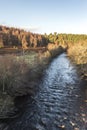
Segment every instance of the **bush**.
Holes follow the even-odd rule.
[[[68,53],[69,57],[73,60],[71,61],[75,61],[73,62],[77,65],[78,71],[78,72],[81,76],[81,78],[87,77],[87,43],[85,42],[81,42],[83,43],[79,43],[75,44],[68,49]]]
[[[55,56],[60,54],[66,50],[63,48],[63,47],[53,43],[49,43],[47,47],[47,48],[51,55],[51,57],[55,57]]]
[[[16,84],[18,81],[20,85],[20,83],[19,81],[23,80],[21,79],[22,77],[27,71],[28,66],[27,65],[23,60],[19,61],[17,61],[15,56],[0,56],[0,90],[4,92],[6,92],[4,91],[8,92],[8,90],[12,90],[15,83]],[[17,87],[16,85],[15,87]]]
[[[5,92],[10,95],[15,97],[16,96],[20,96],[28,94],[34,94],[38,88],[37,86],[40,79],[42,77],[43,71],[49,63],[53,57],[54,57],[62,52],[64,52],[63,51],[62,47],[58,47],[54,46],[54,47],[45,52],[41,53],[37,53],[33,52],[31,53],[18,56],[12,55],[8,55],[0,56],[0,90],[1,92]]]

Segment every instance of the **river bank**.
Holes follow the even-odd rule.
[[[84,42],[84,43],[75,44],[68,49],[67,52],[70,59],[76,67],[77,68],[77,72],[79,76],[81,81],[80,85],[83,91],[84,90],[85,91],[86,99],[87,102],[87,43]]]
[[[39,53],[35,52],[32,52],[33,55],[28,54],[27,56],[27,53],[22,53],[22,56],[17,56],[16,59],[19,62],[16,64],[12,64],[17,62],[13,62],[13,59],[15,59],[15,56],[11,57],[5,55],[6,57],[0,59],[5,59],[0,61],[2,61],[0,65],[6,69],[1,69],[0,71],[3,70],[5,70],[0,73],[3,74],[3,79],[0,83],[1,95],[4,95],[0,97],[0,119],[3,119],[14,118],[20,114],[19,112],[21,108],[25,106],[23,104],[22,106],[22,101],[20,105],[16,105],[15,103],[15,99],[25,99],[24,96],[26,95],[35,96],[39,89],[38,83],[39,84],[43,76],[44,72],[44,71],[54,58],[67,50],[62,48],[63,47],[53,46],[53,47],[49,45],[46,51],[39,51]],[[80,75],[80,84],[82,89],[87,90],[86,88],[87,86],[87,80],[86,73],[87,75],[86,52],[86,47],[85,45],[83,50],[79,49],[76,51],[78,47],[73,49],[71,48],[67,51],[68,55],[73,62],[76,66],[78,75]],[[2,82],[4,79],[5,87],[4,85],[5,92],[3,92],[3,86]],[[7,69],[9,66],[10,64],[10,68],[8,69]],[[9,73],[6,72],[10,72],[10,76]],[[85,101],[86,101],[86,97],[87,98],[86,96]],[[20,72],[19,70],[20,67]],[[85,94],[86,95],[87,95],[87,93]],[[81,53],[82,51],[82,55]],[[16,70],[15,68],[16,66]],[[16,79],[16,83],[15,81]],[[10,71],[7,71],[8,70]],[[5,73],[2,73],[3,72]],[[9,77],[6,77],[7,76]],[[7,89],[8,88],[10,89]]]
[[[0,58],[0,92],[2,96],[0,96],[0,119],[11,118],[17,117],[15,116],[16,112],[18,115],[19,108],[15,108],[15,103],[14,101],[16,97],[20,97],[25,95],[29,95],[31,96],[36,94],[39,88],[38,85],[43,75],[44,71],[49,64],[52,60],[55,57],[65,51],[64,50],[62,47],[57,47],[56,49],[54,48],[53,50],[53,48],[42,53],[42,49],[40,53],[32,52],[28,54],[29,53],[23,53],[23,54],[18,56],[12,55],[1,55]],[[53,52],[54,50],[54,54]]]
[[[80,80],[77,74],[77,70],[76,69],[68,59],[66,54],[61,54],[61,55],[55,58],[49,65],[45,71],[44,75],[41,82],[40,81],[39,88],[40,88],[36,95],[30,98],[29,96],[27,100],[25,97],[21,98],[18,102],[19,97],[17,100],[18,101],[17,104],[21,104],[19,103],[23,102],[21,103],[25,105],[21,108],[23,109],[21,116],[18,117],[14,119],[8,120],[7,119],[4,123],[2,122],[1,121],[0,128],[3,130],[63,130],[61,129],[68,130],[86,130],[87,128],[87,105],[85,101],[84,103],[84,94],[81,90],[79,86],[79,80]],[[31,98],[31,102],[30,100]]]

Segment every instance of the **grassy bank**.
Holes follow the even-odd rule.
[[[43,71],[53,58],[58,55],[64,51],[62,47],[58,47],[56,48],[52,48],[42,53],[42,51],[38,53],[35,52],[25,53],[22,55],[17,56],[15,55],[8,55],[0,56],[0,91],[5,92],[12,96],[19,96],[27,94],[27,93],[32,94],[34,92],[33,89],[37,89],[35,87],[38,82],[40,78],[43,73]]]
[[[6,55],[0,56],[0,92],[2,96],[0,98],[0,108],[2,111],[2,113],[0,112],[1,116],[2,114],[1,118],[4,116],[4,118],[8,116],[10,112],[10,108],[14,108],[12,110],[16,109],[15,108],[14,99],[19,96],[28,95],[26,94],[32,95],[36,94],[36,93],[38,90],[39,89],[38,86],[39,83],[43,74],[43,72],[49,64],[53,58],[63,52],[65,50],[61,47],[58,47],[58,45],[55,49],[55,47],[48,49],[44,52],[40,51],[38,53],[36,52],[25,53],[21,55]],[[9,99],[8,97],[9,95]],[[4,97],[6,98],[3,98]]]
[[[82,91],[83,93],[84,91],[84,96],[85,100],[83,101],[87,102],[87,42],[79,42],[81,43],[77,43],[72,46],[70,46],[70,47],[67,52],[68,52],[68,54],[72,62],[76,65],[77,69],[77,72],[80,78],[81,78],[80,83],[80,87]]]
[[[78,69],[78,73],[80,74],[81,78],[84,77],[86,77],[87,79],[87,43],[78,43],[76,44],[75,44],[68,49],[68,54],[71,58],[73,62],[77,65]]]

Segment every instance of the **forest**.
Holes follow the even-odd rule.
[[[25,49],[29,47],[33,47],[36,48],[34,47],[46,46],[48,41],[47,40],[44,36],[45,35],[35,34],[22,30],[23,29],[11,28],[4,26],[0,26],[0,47],[20,47],[25,48]]]
[[[59,34],[56,32],[48,34],[44,33],[46,34],[40,35],[42,34],[37,34],[29,32],[28,32],[25,30],[11,27],[1,26],[0,24],[0,48],[5,47],[9,47],[18,48],[23,47],[21,48],[27,49],[31,47],[35,48],[40,47],[45,47],[50,43],[58,45],[63,46],[69,47],[77,43],[80,44],[78,43],[82,43],[87,42],[87,35],[79,34],[80,35],[76,34]]]

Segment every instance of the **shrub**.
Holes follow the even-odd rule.
[[[51,55],[51,57],[55,57],[55,56],[60,54],[60,53],[64,52],[65,49],[63,47],[53,43],[49,43],[47,47],[47,48]]]
[[[40,77],[41,79],[42,72],[46,64],[45,65],[46,60],[44,60],[40,61],[39,56],[38,58],[37,54],[33,56],[33,55],[32,53],[32,58],[30,58],[31,56],[29,58],[29,55],[19,56],[14,56],[10,55],[6,56],[0,56],[0,90],[1,92],[5,92],[10,95],[13,96],[20,96],[28,94],[34,94],[34,92],[39,88],[35,86],[39,85],[38,84]]]
[[[24,61],[20,60],[22,61],[17,61],[15,56],[0,56],[0,90],[4,92],[5,91],[10,90],[8,89],[12,89],[13,85],[21,79],[22,75],[24,75],[26,73],[27,69],[27,65]]]
[[[82,78],[86,77],[87,80],[87,43],[87,42],[80,42],[82,43],[77,43],[72,46],[68,49],[68,53],[69,57],[73,60],[71,61],[75,61],[74,62],[77,66],[78,69],[78,73],[82,76],[80,77]]]

